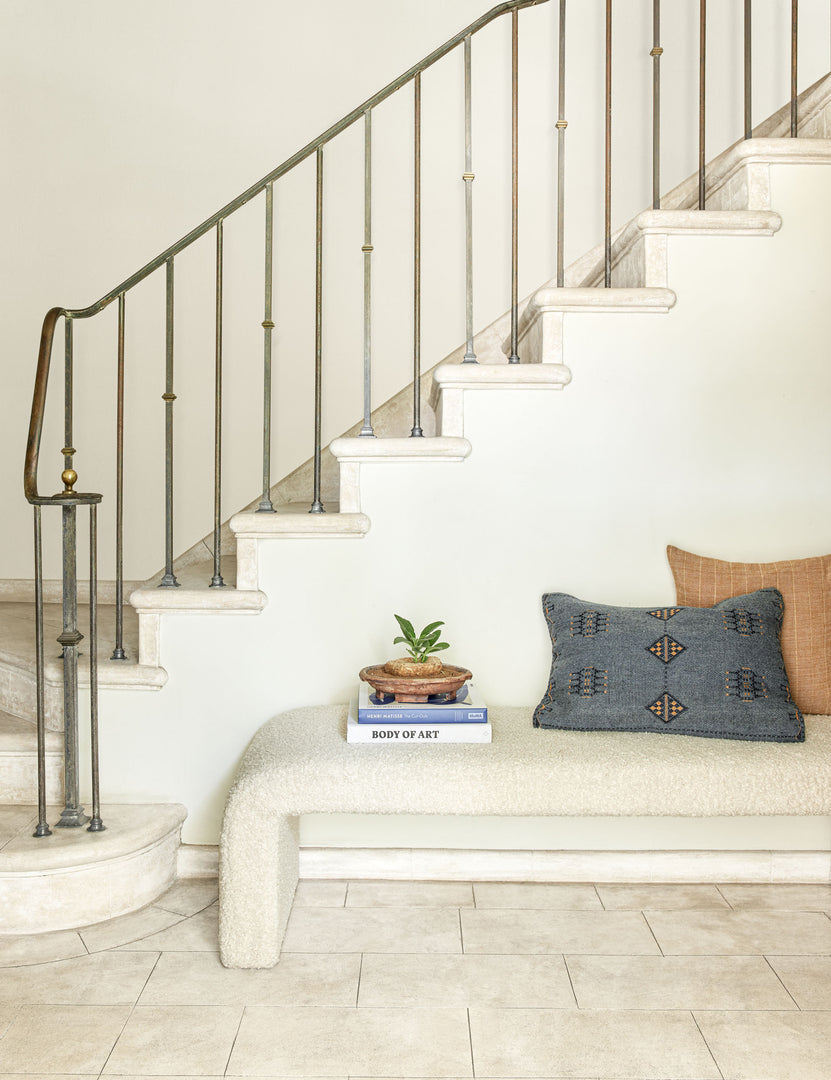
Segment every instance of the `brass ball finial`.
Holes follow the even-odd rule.
[[[68,494],[73,493],[72,489],[78,478],[77,472],[73,469],[65,469],[61,475],[61,479],[64,484],[64,493]]]

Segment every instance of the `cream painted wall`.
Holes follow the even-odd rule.
[[[104,693],[102,704],[102,772],[107,794],[122,800],[167,799],[185,802],[191,812],[183,835],[191,843],[215,843],[225,790],[249,737],[267,718],[296,705],[343,702],[353,693],[357,669],[391,653],[392,611],[402,611],[419,624],[442,617],[453,646],[447,658],[470,666],[488,703],[536,703],[546,684],[551,652],[539,602],[542,591],[563,590],[593,600],[623,604],[666,604],[675,599],[664,550],[668,542],[716,556],[761,561],[827,552],[831,530],[831,433],[827,421],[831,368],[827,361],[831,316],[825,284],[831,277],[831,169],[821,166],[773,166],[773,204],[784,220],[774,238],[670,238],[669,269],[679,302],[668,315],[568,315],[565,328],[566,358],[575,378],[562,393],[468,392],[465,425],[474,453],[462,464],[369,465],[362,468],[363,507],[373,524],[365,540],[261,543],[261,584],[271,601],[258,618],[165,617],[162,652],[171,680],[160,694]],[[402,846],[452,838],[466,847],[491,846],[492,823],[310,821],[304,824],[305,843],[389,843],[392,830]],[[667,846],[718,846],[770,847],[774,837],[795,848],[830,844],[828,820],[795,822],[787,828],[751,818],[725,832],[717,822],[683,826]],[[620,846],[619,830],[581,824],[576,833],[602,846]],[[563,822],[534,824],[535,843],[562,848]],[[656,843],[655,825],[631,823],[629,848]],[[522,822],[499,824],[500,844],[523,846]]]
[[[50,305],[87,306],[347,111],[481,13],[484,0],[319,1],[313,5],[261,0],[147,0],[139,5],[7,0],[0,12],[0,90],[6,103],[0,135],[9,165],[0,177],[6,214],[1,287],[5,421],[0,430],[2,459],[11,499],[0,541],[0,577],[31,577],[30,511],[18,492],[40,322]],[[424,77],[424,363],[429,366],[456,347],[463,338],[461,74],[458,55]],[[176,262],[176,551],[181,551],[210,530],[212,515],[213,252],[209,236]],[[226,517],[257,495],[259,479],[262,287],[262,205],[259,199],[226,225],[224,513]],[[313,250],[311,169],[277,189],[274,476],[288,471],[310,454]],[[126,576],[151,575],[163,562],[163,284],[158,274],[128,299]],[[411,361],[410,91],[375,115],[375,402],[382,401],[408,381]],[[357,129],[327,152],[324,437],[336,436],[358,418],[361,405],[361,138]],[[474,48],[474,167],[476,174],[476,323],[484,326],[508,304],[508,35],[505,21],[477,37]],[[553,273],[555,105],[552,66],[557,5],[553,1],[521,14],[521,295]],[[569,3],[567,262],[597,242],[602,235],[602,3],[598,0]],[[615,6],[614,221],[619,225],[649,202],[650,5],[640,0],[619,0]],[[113,577],[115,309],[76,329],[78,486],[106,493],[101,523],[102,578]],[[665,190],[693,170],[696,159],[696,2],[664,5],[664,85],[663,177]],[[714,154],[740,135],[740,4],[710,5],[708,146]],[[754,116],[758,121],[784,102],[788,94],[787,0],[758,0],[754,7]],[[828,70],[829,14],[822,0],[802,0],[801,87]],[[43,490],[57,489],[60,459],[59,345],[41,478]],[[58,574],[57,520],[51,520],[46,575]]]

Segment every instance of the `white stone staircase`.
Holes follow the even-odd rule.
[[[114,607],[101,604],[99,686],[104,690],[160,690],[165,686],[164,623],[178,615],[257,615],[270,600],[260,588],[261,544],[277,540],[314,542],[364,538],[373,525],[362,504],[362,470],[366,465],[459,464],[472,452],[464,427],[468,395],[485,391],[562,391],[572,379],[567,349],[569,321],[587,314],[665,315],[674,307],[670,236],[773,236],[783,223],[771,203],[770,164],[831,164],[831,140],[824,138],[830,126],[831,76],[801,96],[802,138],[783,139],[784,110],[759,127],[761,137],[737,144],[714,160],[708,171],[708,210],[692,210],[693,178],[666,196],[663,210],[642,212],[614,236],[612,289],[602,289],[602,250],[594,249],[567,270],[565,289],[544,285],[521,304],[519,325],[521,365],[506,364],[507,314],[475,337],[479,365],[461,364],[462,346],[423,377],[425,439],[402,438],[410,387],[373,413],[377,439],[360,438],[353,431],[331,443],[324,472],[325,514],[310,515],[301,499],[311,470],[308,463],[273,487],[276,515],[257,513],[252,507],[231,517],[223,529],[234,549],[222,569],[229,587],[209,589],[207,540],[176,561],[180,589],[157,589],[155,579],[131,590],[125,640],[129,661],[110,661]],[[104,807],[108,832],[91,837],[83,830],[57,830],[54,837],[32,840],[35,761],[35,685],[30,584],[22,583],[17,591],[7,586],[0,599],[0,905],[5,914],[1,931],[16,933],[66,928],[121,914],[147,903],[167,887],[176,871],[176,851],[185,808],[172,804]],[[56,648],[46,667],[48,789],[50,801],[60,802],[61,667]],[[61,630],[57,595],[46,611],[47,643]],[[88,665],[81,656],[80,685],[88,684]]]

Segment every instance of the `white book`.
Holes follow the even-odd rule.
[[[424,745],[442,743],[490,743],[492,739],[492,726],[490,722],[457,724],[439,723],[432,725],[423,722],[414,724],[400,724],[387,722],[380,724],[358,723],[357,717],[358,701],[354,698],[350,704],[347,722],[347,742],[362,743],[373,743],[377,745],[408,744]]]

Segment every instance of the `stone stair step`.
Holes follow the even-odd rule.
[[[0,710],[0,805],[31,803],[37,796],[37,730],[33,722]],[[60,733],[47,730],[45,741],[45,753],[47,788],[47,799],[57,802],[62,798],[63,786],[63,739]]]
[[[88,925],[132,912],[153,901],[174,883],[181,826],[187,811],[179,804],[105,804],[101,810],[106,831],[90,834],[85,827],[53,829],[52,835],[35,839],[32,835],[38,818],[35,805],[0,806],[0,908],[3,912],[3,932],[8,935],[39,933]],[[47,817],[51,825],[60,817],[60,808],[50,807]]]

